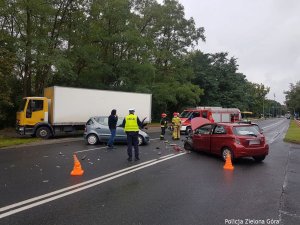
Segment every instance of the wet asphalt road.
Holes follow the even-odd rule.
[[[20,224],[36,225],[47,224],[124,224],[133,225],[144,224],[171,225],[210,224],[214,225],[223,224],[282,224],[289,225],[300,224],[300,196],[299,192],[300,180],[300,146],[282,142],[290,120],[282,119],[272,119],[258,122],[263,129],[270,146],[270,153],[263,163],[256,163],[251,159],[241,159],[234,163],[235,168],[233,172],[223,170],[224,163],[217,157],[201,153],[176,152],[170,144],[184,145],[182,141],[171,141],[171,136],[167,134],[168,143],[158,140],[159,133],[155,132],[150,134],[152,139],[149,145],[140,147],[141,161],[128,163],[126,159],[126,146],[117,144],[117,149],[108,151],[103,145],[88,146],[80,139],[72,139],[66,142],[6,149],[0,149],[0,224],[7,224],[11,225]],[[77,177],[69,176],[73,166],[73,155],[76,151],[85,175]]]

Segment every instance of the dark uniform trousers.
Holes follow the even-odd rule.
[[[131,158],[132,158],[132,146],[134,147],[135,155],[136,160],[138,157],[139,159],[139,155],[138,140],[138,131],[134,132],[136,131],[128,131],[127,133],[126,131],[127,137],[127,143],[128,147],[127,149],[128,157]]]

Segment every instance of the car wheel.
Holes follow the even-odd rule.
[[[230,149],[226,147],[227,148],[223,148],[221,153],[222,155],[222,159],[225,163],[227,155],[229,153],[231,155],[231,159],[233,162],[234,157],[232,152],[231,149]]]
[[[144,142],[144,137],[143,139],[142,135],[138,135],[138,144],[139,146],[143,144]]]
[[[265,158],[267,156],[263,155],[265,156],[255,156],[253,157],[256,162],[262,162]]]
[[[87,143],[90,145],[94,145],[98,143],[98,139],[97,135],[93,134],[89,134],[87,138]]]
[[[37,137],[45,139],[49,139],[52,135],[50,129],[47,127],[41,127],[37,129],[36,134]]]
[[[184,149],[188,151],[193,151],[194,150],[191,144],[192,143],[190,143],[186,141],[184,143]]]
[[[192,132],[192,131],[191,127],[187,127],[186,130],[186,135],[190,135]]]

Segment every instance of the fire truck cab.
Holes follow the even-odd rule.
[[[211,107],[195,107],[197,108],[193,108],[185,109],[180,115],[181,123],[181,127],[180,131],[183,133],[188,134],[192,131],[191,128],[191,120],[196,117],[201,117],[209,119],[212,122],[226,122],[231,123],[236,122],[241,120],[241,113],[239,109],[237,108],[233,108]]]

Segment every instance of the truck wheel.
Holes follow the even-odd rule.
[[[139,146],[143,144],[144,142],[144,140],[142,136],[140,135],[138,135],[138,144]]]
[[[36,136],[40,138],[47,139],[49,139],[52,135],[50,129],[47,127],[39,127],[36,132]]]
[[[90,145],[94,145],[98,143],[98,139],[97,135],[93,134],[89,134],[91,135],[88,135],[87,139],[87,143]]]

